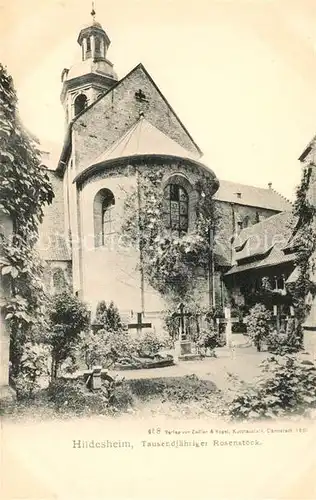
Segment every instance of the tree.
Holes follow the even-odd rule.
[[[1,165],[0,178],[0,211],[11,219],[13,227],[13,233],[12,238],[1,238],[2,255],[0,263],[1,272],[10,282],[11,295],[4,305],[11,335],[10,350],[10,358],[12,365],[12,378],[18,377],[22,357],[26,355],[23,346],[29,342],[38,342],[38,336],[33,335],[35,330],[45,332],[44,311],[44,304],[45,296],[41,280],[42,264],[34,248],[38,235],[38,226],[43,217],[43,206],[52,202],[53,193],[45,167],[40,166],[39,152],[34,141],[26,131],[22,125],[18,115],[17,104],[17,98],[12,79],[8,74],[5,68],[0,63],[0,161]]]
[[[96,313],[96,323],[100,324],[105,325],[106,321],[107,309],[106,302],[103,300],[97,304]]]
[[[262,343],[263,341],[268,339],[270,332],[270,327],[269,322],[272,316],[271,313],[263,304],[257,303],[250,310],[249,315],[245,318],[247,326],[247,330],[253,342],[257,349],[257,351],[261,351]]]
[[[122,323],[119,312],[117,306],[113,303],[115,302],[111,301],[107,309],[105,329],[108,331],[118,331],[122,329]]]
[[[51,375],[52,379],[56,378],[61,364],[72,355],[75,348],[80,341],[80,334],[88,328],[90,320],[90,314],[86,305],[73,295],[67,292],[64,292],[53,297],[49,313],[50,331],[47,341],[51,349],[52,362]]]
[[[98,303],[96,310],[96,322],[100,324],[105,331],[110,332],[120,331],[123,328],[121,318],[117,307],[112,300],[107,307],[104,300]]]

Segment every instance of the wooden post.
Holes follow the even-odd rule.
[[[278,312],[278,307],[279,306],[275,305],[273,307],[273,313],[276,319],[276,325],[277,333],[280,333],[280,320]]]
[[[226,338],[226,346],[230,348],[232,347],[232,329],[231,314],[231,310],[229,307],[225,307],[224,310],[225,317],[226,321],[226,326],[225,330]]]

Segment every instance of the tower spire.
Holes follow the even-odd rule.
[[[96,14],[95,9],[95,3],[96,2],[92,1],[92,6],[91,15],[93,20],[93,24],[95,22],[95,18]]]

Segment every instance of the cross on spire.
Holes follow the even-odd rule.
[[[96,13],[95,10],[95,3],[96,2],[92,1],[92,6],[91,15],[93,19],[94,22],[95,20]]]

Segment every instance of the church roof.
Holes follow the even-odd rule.
[[[234,253],[233,260],[237,262],[225,275],[233,274],[248,270],[277,265],[294,261],[296,255],[292,252],[285,251],[292,234],[294,219],[291,211],[286,211],[269,217],[263,221],[242,230],[234,242]]]
[[[197,160],[200,155],[192,153],[183,147],[168,136],[158,129],[142,116],[135,124],[103,153],[91,162],[88,166],[94,165],[122,157],[142,155],[168,155],[175,156]]]
[[[262,188],[224,180],[220,180],[220,185],[218,190],[214,196],[215,200],[249,206],[264,208],[277,211],[286,211],[291,210],[292,205],[291,202],[272,188]]]
[[[72,128],[75,122],[84,114],[94,106],[102,99],[107,95],[111,93],[134,73],[137,71],[141,70],[156,89],[159,94],[170,110],[172,114],[173,113],[179,124],[190,139],[200,156],[202,156],[202,152],[186,128],[165,97],[162,93],[159,88],[145,68],[141,62],[120,80],[115,83],[111,88],[87,107],[72,120],[69,124],[61,154],[57,168],[57,171],[62,174],[64,171],[71,154],[72,144]]]

